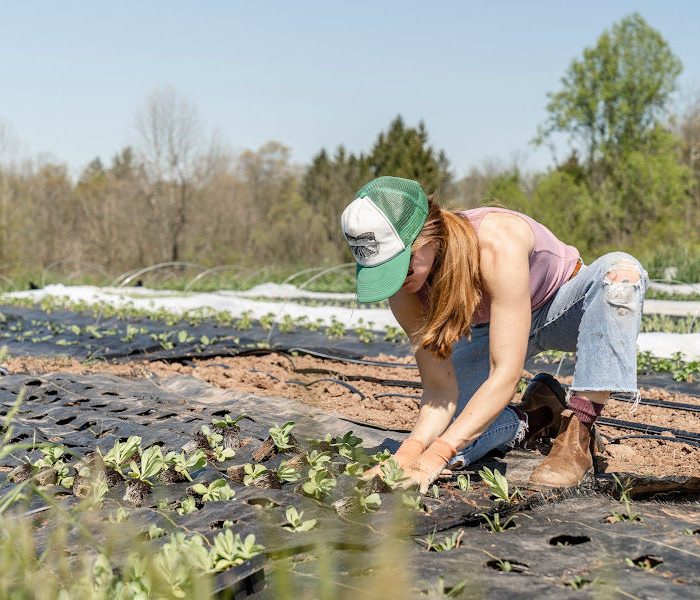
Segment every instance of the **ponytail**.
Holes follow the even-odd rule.
[[[466,219],[455,212],[443,209],[430,197],[429,202],[429,212],[426,224],[414,243],[414,251],[427,244],[435,245],[436,254],[432,269],[427,281],[430,286],[424,323],[418,333],[419,347],[427,350],[442,360],[451,354],[453,345],[463,336],[469,336],[475,311],[481,300],[481,287],[479,267],[479,252],[477,235],[470,223]]]

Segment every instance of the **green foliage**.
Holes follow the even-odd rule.
[[[260,554],[264,551],[264,547],[255,543],[255,536],[251,534],[247,536],[242,540],[239,534],[233,534],[229,528],[227,530],[217,535],[214,539],[214,546],[211,552],[211,559],[212,567],[215,572],[220,572],[239,565],[248,560]]]
[[[182,475],[189,481],[192,481],[190,470],[195,471],[202,468],[206,465],[206,459],[202,450],[200,449],[188,456],[183,452],[179,453],[173,452],[168,452],[163,459],[166,465]]]
[[[478,473],[482,480],[488,487],[492,495],[499,501],[510,503],[514,502],[521,496],[520,491],[516,488],[512,495],[509,491],[509,485],[507,479],[497,470],[492,471],[487,467],[483,467]]]
[[[675,353],[669,358],[654,357],[649,351],[639,352],[637,359],[637,371],[639,374],[658,373],[670,373],[675,381],[692,382],[700,379],[700,361],[695,361],[685,362],[680,352]]]
[[[509,516],[504,522],[501,522],[499,513],[494,513],[491,518],[485,513],[482,514],[489,528],[492,533],[500,533],[506,530],[515,520],[513,516]]]
[[[382,479],[390,488],[395,489],[401,486],[406,479],[403,469],[399,465],[393,458],[390,458],[382,463],[380,467]]]
[[[318,500],[322,500],[327,497],[336,486],[338,481],[326,470],[313,470],[309,473],[310,477],[302,486],[302,490],[305,495],[312,497]]]
[[[290,438],[291,431],[294,426],[294,421],[289,421],[281,426],[276,426],[269,428],[269,433],[272,440],[277,449],[283,451],[293,447]]]
[[[276,478],[282,483],[289,483],[298,481],[300,479],[301,475],[297,470],[287,464],[287,461],[282,461],[275,472]]]
[[[245,475],[244,474],[243,482],[245,486],[249,486],[254,485],[256,481],[267,474],[269,472],[265,466],[258,464],[247,464],[243,466]]]
[[[419,541],[423,543],[428,551],[439,552],[443,552],[455,549],[459,547],[465,530],[461,529],[445,537],[442,541],[437,541],[436,536],[436,531],[431,532],[427,537],[420,540]]]
[[[401,116],[397,116],[390,124],[387,131],[380,133],[373,147],[369,157],[369,165],[372,176],[377,177],[385,175],[409,178],[419,181],[426,193],[430,194],[441,190],[449,183],[451,178],[448,159],[443,151],[435,151],[428,143],[428,134],[424,123],[420,122],[416,128],[406,126]]]
[[[247,416],[243,414],[235,418],[235,419],[231,417],[231,415],[227,413],[223,418],[218,418],[212,419],[212,424],[217,427],[223,428],[227,428],[229,427],[234,428],[238,427],[238,423]]]
[[[116,441],[113,446],[102,458],[105,465],[122,474],[122,467],[131,459],[133,455],[140,451],[141,436],[131,436],[124,442]],[[101,456],[101,451],[98,447],[97,451]]]
[[[215,480],[208,485],[198,483],[191,487],[192,492],[202,497],[202,501],[206,502],[213,501],[227,501],[232,499],[235,495],[234,491],[223,478]]]
[[[303,520],[303,511],[298,511],[293,505],[286,508],[286,523],[281,526],[293,532],[303,532],[312,529],[317,523],[316,519]]]
[[[659,121],[676,86],[676,81],[682,66],[661,35],[648,24],[639,14],[635,13],[624,18],[599,37],[595,46],[584,50],[582,58],[573,61],[562,80],[562,90],[551,95],[547,110],[550,117],[540,133],[540,142],[554,132],[564,132],[575,138],[585,150],[589,167],[602,156],[609,160],[618,158],[627,152],[634,150],[646,141],[648,133]]]
[[[197,511],[196,501],[194,497],[190,496],[186,496],[181,502],[179,507],[176,508],[176,512],[181,515],[187,515]]]
[[[471,488],[471,484],[470,475],[459,474],[457,477],[457,482],[458,486],[461,491],[469,491]]]
[[[158,446],[154,445],[143,451],[141,455],[140,464],[132,460],[130,463],[130,470],[128,474],[129,477],[143,482],[150,486],[154,485],[151,479],[159,474],[163,470],[167,468],[163,458],[162,449]]]

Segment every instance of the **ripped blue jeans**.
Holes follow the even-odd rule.
[[[545,350],[556,350],[576,352],[576,362],[571,391],[600,391],[638,393],[636,377],[636,341],[640,328],[644,296],[648,285],[648,275],[638,260],[626,253],[614,252],[602,256],[587,266],[583,266],[574,277],[562,285],[547,303],[532,313],[532,321],[527,350],[527,359]],[[471,340],[462,339],[454,346],[452,358],[459,389],[457,416],[489,375],[489,325],[485,324],[473,327]],[[525,424],[510,407],[506,407],[496,418],[482,435],[474,442],[460,451],[450,464],[455,468],[468,465],[495,449],[506,450],[522,439],[525,433]],[[633,269],[640,274],[639,280],[632,283],[627,281],[613,282],[607,277],[611,271]]]

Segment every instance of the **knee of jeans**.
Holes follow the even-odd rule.
[[[648,275],[638,260],[631,255],[621,252],[616,252],[605,256],[605,272],[602,279],[603,296],[606,302],[615,308],[619,315],[625,315],[641,311],[642,302],[648,282]]]

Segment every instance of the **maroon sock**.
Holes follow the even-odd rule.
[[[584,396],[575,394],[570,397],[568,403],[568,407],[584,425],[592,425],[600,415],[603,409],[603,405],[598,403],[594,403],[590,401]]]

